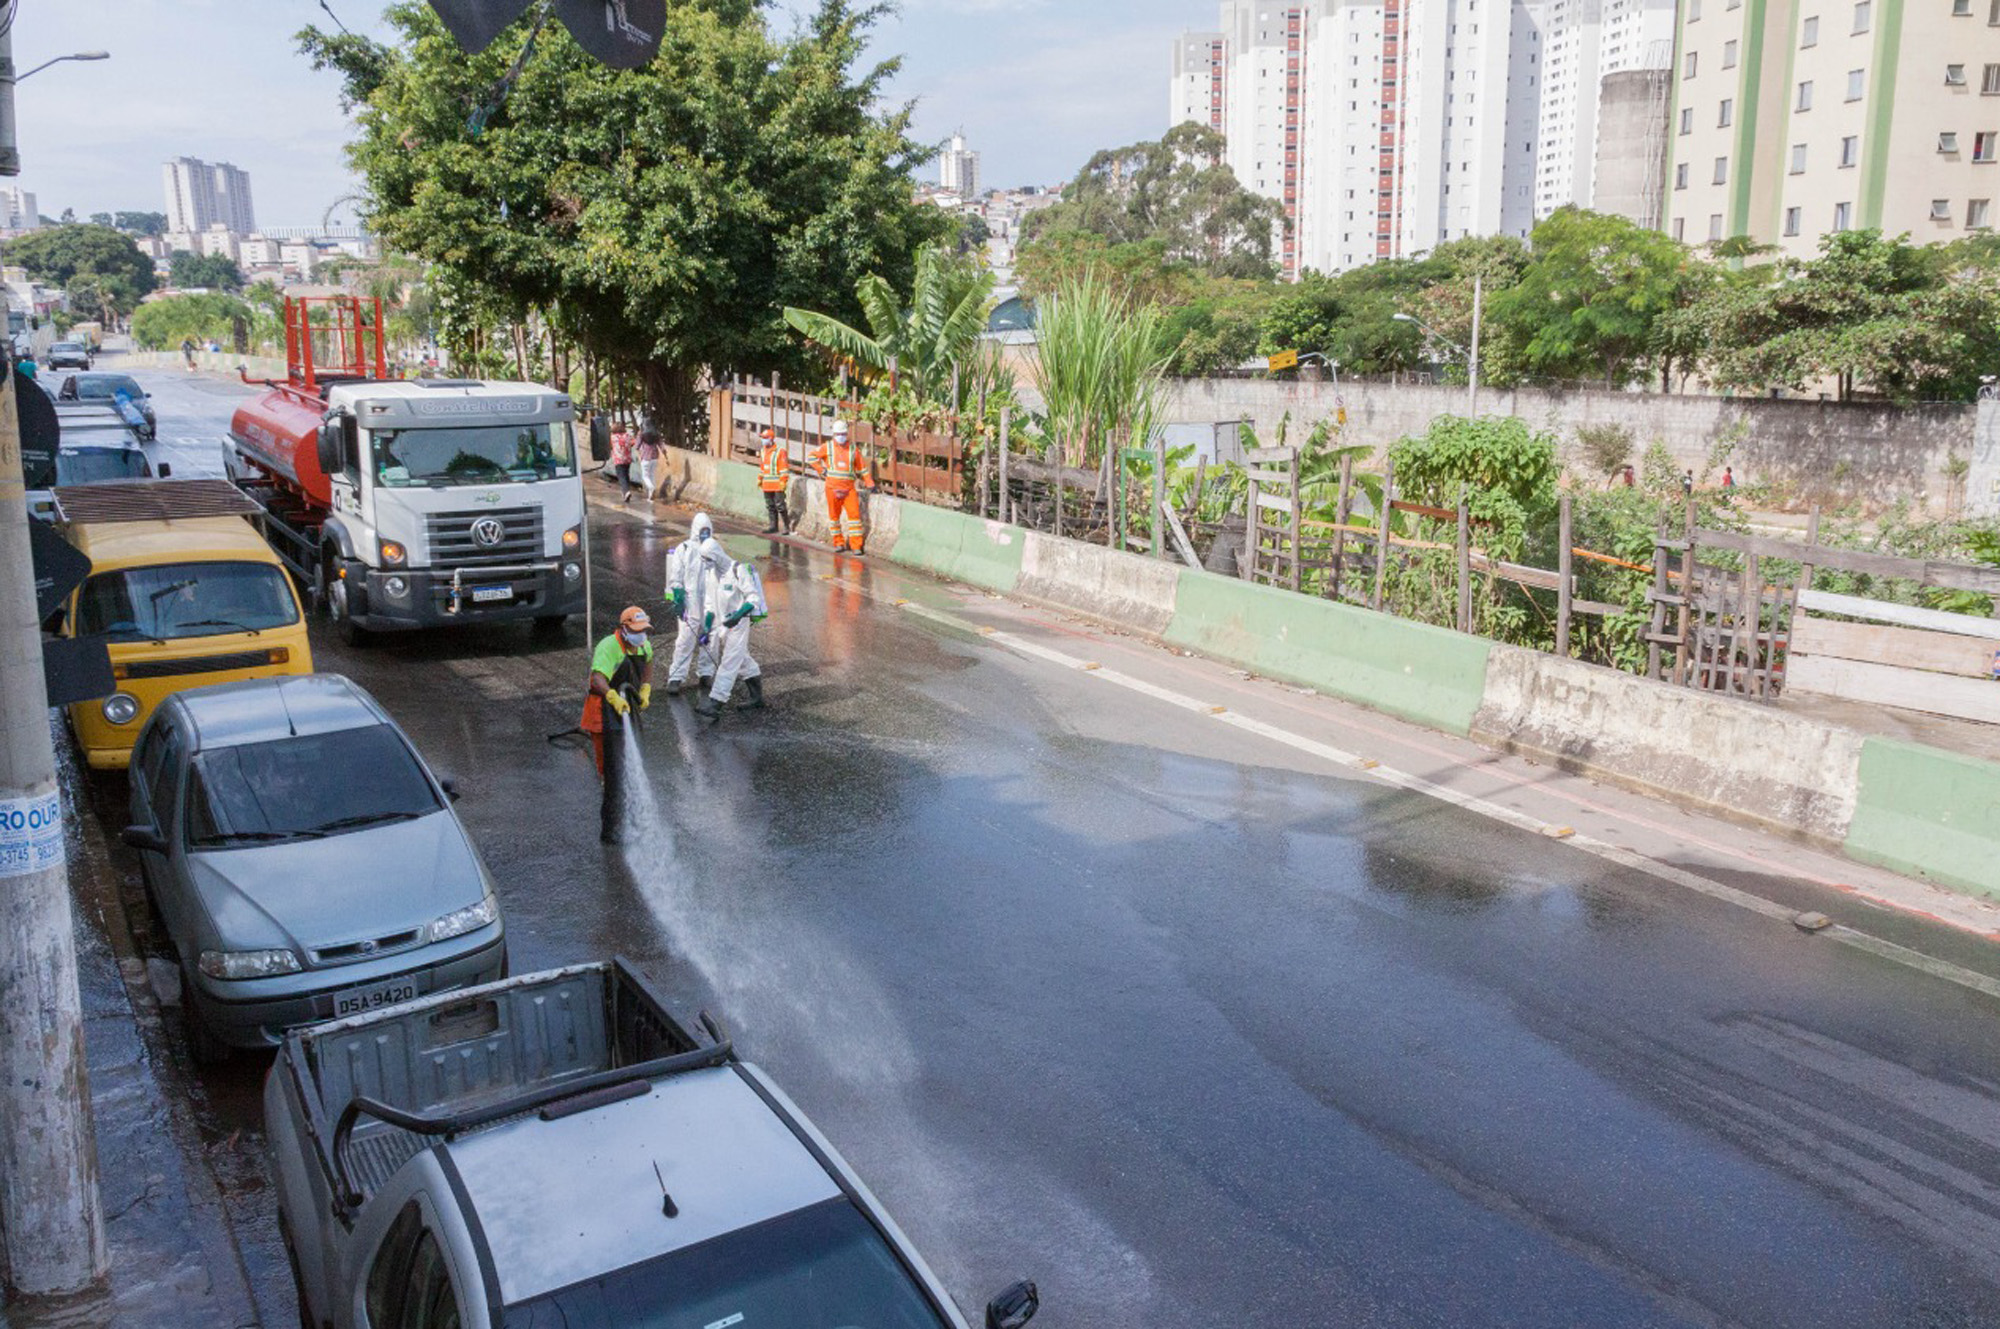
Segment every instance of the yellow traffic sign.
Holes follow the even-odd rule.
[[[1299,362],[1299,352],[1295,349],[1283,351],[1268,357],[1268,370],[1273,373],[1289,369],[1296,368]]]

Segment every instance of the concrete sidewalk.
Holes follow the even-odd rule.
[[[148,1329],[246,1329],[261,1323],[184,1085],[174,1084],[172,1052],[141,958],[136,957],[119,881],[86,780],[64,735],[57,733],[57,755],[70,821],[69,862],[90,1091],[111,1270],[105,1287],[61,1302],[17,1302],[0,1309],[0,1329],[81,1329],[86,1326],[144,1326]]]

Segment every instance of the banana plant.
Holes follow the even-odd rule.
[[[928,247],[918,254],[911,297],[907,306],[884,278],[872,273],[858,281],[855,292],[869,327],[866,333],[826,313],[788,307],[782,312],[787,323],[814,344],[855,363],[870,382],[888,374],[893,366],[902,387],[919,399],[941,402],[948,398],[954,365],[971,357],[991,311],[994,280],[992,272],[972,267],[941,247]]]

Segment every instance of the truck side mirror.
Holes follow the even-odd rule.
[[[329,476],[337,475],[342,469],[341,427],[337,420],[329,420],[321,424],[317,438],[317,461],[323,473]]]
[[[171,463],[161,462],[157,469],[157,477],[163,479],[170,478],[172,471]]]
[[[1034,1283],[1024,1280],[1011,1285],[993,1298],[987,1305],[985,1319],[986,1329],[1020,1329],[1032,1319],[1039,1309],[1039,1295]]]

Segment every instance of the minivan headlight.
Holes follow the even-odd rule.
[[[299,972],[301,967],[296,955],[288,948],[229,952],[205,950],[199,954],[198,967],[203,974],[217,979],[241,979],[265,977]]]
[[[430,940],[439,941],[460,935],[492,924],[498,918],[497,899],[489,893],[480,902],[445,915],[433,921],[430,927]]]
[[[140,710],[140,702],[133,696],[122,691],[113,694],[104,701],[101,708],[102,713],[107,722],[116,725],[126,725],[136,718]]]

